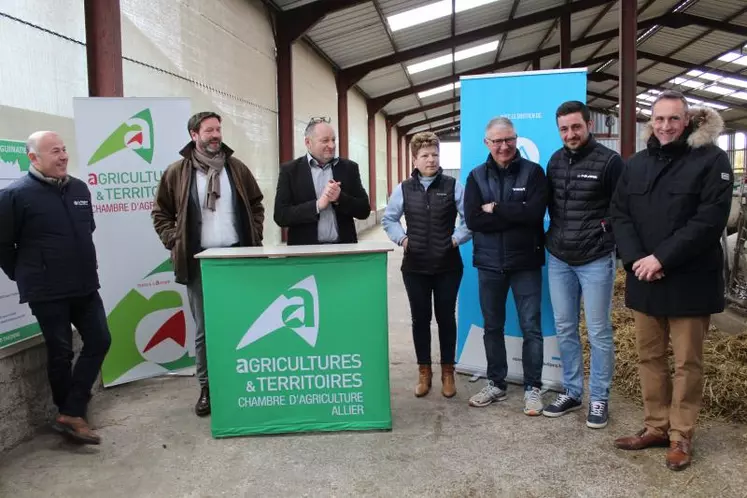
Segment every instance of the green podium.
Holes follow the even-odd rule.
[[[391,244],[362,242],[355,244],[210,249],[198,254],[202,270],[211,409],[211,427],[213,437],[317,431],[391,429],[388,348],[387,252],[392,250]]]

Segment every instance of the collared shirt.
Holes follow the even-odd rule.
[[[339,241],[338,229],[335,210],[331,203],[325,209],[320,211],[317,204],[317,211],[319,212],[318,231],[318,239],[320,243],[333,243]],[[332,167],[340,160],[337,158],[326,164],[322,165],[309,153],[307,153],[307,159],[309,164],[317,198],[320,198],[326,186],[333,177]]]
[[[215,211],[204,207],[207,190],[207,175],[201,171],[196,171],[196,181],[199,204],[202,208],[201,242],[202,248],[229,247],[239,242],[239,237],[236,225],[236,219],[233,201],[233,193],[228,175],[224,167],[219,176],[221,195],[215,202]]]

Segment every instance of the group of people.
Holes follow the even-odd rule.
[[[0,267],[9,278],[17,283],[21,303],[27,303],[39,324],[47,347],[47,370],[54,403],[58,410],[51,427],[74,441],[87,444],[100,444],[102,438],[88,425],[87,411],[92,389],[112,341],[101,296],[93,234],[96,228],[90,191],[85,182],[68,174],[68,154],[62,138],[53,131],[38,131],[28,137],[26,147],[30,163],[29,173],[0,192]],[[194,255],[208,248],[262,245],[265,219],[264,196],[252,172],[222,140],[222,117],[212,111],[193,114],[186,126],[191,140],[179,152],[182,157],[166,168],[159,182],[151,215],[155,232],[171,255],[176,283],[186,285],[190,309],[196,325],[195,351],[197,376],[201,389],[194,411],[201,417],[211,414],[205,335],[204,302],[200,267]],[[275,223],[286,229],[288,245],[357,243],[355,220],[370,217],[369,198],[361,182],[358,164],[336,156],[336,136],[328,118],[313,118],[305,129],[306,155],[280,166],[274,209]],[[78,358],[73,365],[73,324],[84,342]]]
[[[648,129],[647,147],[624,163],[619,155],[593,139],[589,108],[577,100],[563,103],[555,113],[563,147],[552,156],[545,170],[517,152],[517,132],[509,118],[497,117],[486,125],[484,143],[490,151],[485,162],[471,170],[464,187],[440,168],[438,136],[428,132],[416,134],[410,143],[413,174],[392,191],[382,222],[391,241],[404,248],[402,274],[412,313],[412,332],[419,372],[415,396],[427,396],[432,386],[430,322],[434,309],[439,331],[442,396],[455,396],[456,302],[464,269],[459,246],[472,240],[484,329],[488,384],[468,400],[471,406],[484,407],[507,398],[507,362],[504,333],[508,291],[513,293],[523,337],[524,414],[557,417],[582,407],[584,368],[579,330],[580,308],[583,301],[591,353],[587,426],[598,429],[607,426],[615,355],[611,311],[617,257],[627,272],[626,305],[634,310],[644,409],[644,429],[614,442],[625,450],[669,445],[666,462],[674,470],[690,464],[694,427],[703,397],[702,349],[710,314],[724,310],[721,239],[731,203],[732,171],[726,154],[714,144],[724,125],[716,111],[690,108],[682,94],[667,91],[657,97]],[[60,135],[47,131],[33,133],[27,140],[30,173],[0,192],[0,267],[18,286],[20,301],[29,304],[47,344],[49,381],[58,411],[52,427],[79,442],[99,445],[101,437],[89,427],[86,414],[92,387],[112,342],[99,290],[91,196],[85,183],[67,174],[68,156]],[[200,392],[194,411],[200,416],[211,414],[200,267],[193,256],[207,248],[262,245],[265,219],[264,196],[252,172],[222,140],[221,117],[212,111],[193,115],[186,124],[191,139],[161,177],[152,212],[153,227],[172,258],[176,282],[185,285],[196,327],[196,361]],[[336,133],[327,118],[313,118],[305,129],[306,154],[280,166],[273,220],[287,231],[288,245],[357,243],[355,219],[368,219],[371,206],[356,163],[336,155]],[[542,288],[541,269],[546,263],[565,390],[546,406],[541,396],[544,347],[540,316]],[[74,367],[71,323],[83,338],[83,348]],[[674,380],[669,376],[667,350],[671,339],[675,360]],[[550,214],[549,231],[544,230],[545,212]]]
[[[616,358],[611,317],[617,259],[626,270],[625,304],[633,310],[644,408],[644,427],[636,434],[615,439],[616,447],[630,451],[665,445],[667,468],[681,471],[691,463],[693,434],[703,395],[703,344],[711,315],[724,310],[723,252],[719,241],[728,221],[734,176],[726,153],[715,144],[724,124],[717,112],[707,108],[691,108],[679,92],[665,91],[656,98],[645,134],[646,148],[627,160],[595,140],[590,111],[581,101],[564,102],[556,110],[556,122],[563,146],[553,154],[545,168],[523,157],[517,149],[518,136],[514,124],[506,117],[493,118],[485,128],[486,161],[470,170],[464,187],[439,167],[439,138],[431,132],[416,133],[409,145],[414,167],[411,177],[395,187],[381,222],[391,240],[405,249],[401,270],[412,313],[412,332],[419,372],[415,396],[426,396],[432,387],[430,321],[434,309],[439,332],[442,393],[447,398],[455,396],[456,302],[464,268],[458,246],[472,239],[472,265],[477,269],[479,302],[484,324],[487,384],[468,400],[471,407],[483,407],[507,399],[507,358],[504,335],[507,297],[511,289],[523,338],[522,353],[525,415],[555,417],[583,408],[584,364],[579,327],[582,301],[590,347],[589,401],[585,425],[596,430],[608,425],[610,389]],[[545,264],[563,375],[563,391],[548,405],[542,399],[544,344],[541,326],[542,269]],[[670,340],[674,354],[674,377],[670,376],[667,352]],[[545,213],[549,213],[549,228],[545,232]]]

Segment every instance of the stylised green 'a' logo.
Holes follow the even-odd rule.
[[[88,166],[92,165],[105,158],[122,150],[127,148],[131,149],[143,159],[150,164],[153,158],[154,144],[154,135],[152,119],[150,109],[146,108],[133,116],[123,123],[101,144],[88,161]]]
[[[319,329],[319,293],[315,277],[312,275],[303,279],[290,288],[282,295],[273,301],[248,329],[237,346],[237,350],[241,349],[266,336],[283,328],[287,328],[293,331],[306,341],[312,348],[316,345]]]

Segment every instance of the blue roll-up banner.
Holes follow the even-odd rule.
[[[556,123],[555,113],[558,106],[568,100],[586,101],[586,68],[467,76],[461,79],[461,169],[460,180],[465,186],[468,175],[473,168],[485,162],[489,153],[484,141],[486,124],[494,117],[505,116],[513,121],[518,137],[517,147],[523,157],[539,164],[545,169],[552,154],[562,146]],[[485,377],[486,363],[483,335],[484,324],[479,302],[477,271],[472,265],[472,241],[460,247],[465,266],[458,302],[458,318],[457,371]],[[542,271],[543,277],[541,319],[544,342],[544,366],[542,376],[544,389],[562,390],[562,365],[556,337],[545,266]],[[505,340],[508,362],[508,382],[523,383],[522,352],[522,337],[513,296],[510,292],[506,305]],[[550,221],[545,215],[545,230]]]

